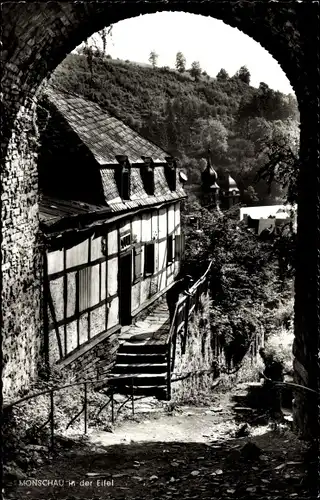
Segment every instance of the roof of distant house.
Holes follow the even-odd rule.
[[[69,125],[91,152],[100,165],[118,164],[115,156],[126,155],[130,163],[143,163],[142,156],[151,157],[154,163],[166,163],[166,157],[171,156],[153,143],[139,135],[138,133],[95,103],[73,94],[59,92],[48,87],[45,91],[45,93],[49,100],[63,116]]]
[[[270,206],[264,206],[242,207],[240,209],[240,220],[243,220],[244,216],[247,215],[254,219],[265,219],[269,217],[281,218],[290,217],[292,208],[296,212],[296,206],[286,205],[272,205]]]

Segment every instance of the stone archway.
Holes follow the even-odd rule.
[[[115,3],[64,3],[60,2],[36,3],[6,3],[2,5],[2,24],[3,28],[2,53],[3,64],[1,113],[2,117],[2,290],[2,315],[3,381],[4,395],[15,395],[19,389],[27,387],[29,380],[36,374],[41,342],[40,320],[41,302],[41,243],[38,237],[37,176],[36,157],[37,126],[33,118],[37,95],[42,82],[75,46],[102,27],[122,19],[160,10],[177,10],[216,17],[252,37],[271,53],[285,71],[296,93],[300,108],[301,126],[301,163],[298,223],[297,265],[295,299],[295,377],[297,383],[317,389],[317,371],[318,333],[316,329],[317,310],[315,300],[317,296],[318,265],[316,246],[319,224],[316,219],[318,167],[316,130],[318,121],[316,99],[317,61],[316,57],[318,4],[246,2],[178,2],[156,1],[151,3],[132,2],[119,6]],[[317,424],[317,403],[313,394],[304,392],[296,396],[296,422],[305,435],[314,434]]]

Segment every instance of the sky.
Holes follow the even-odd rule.
[[[108,38],[107,51],[112,57],[142,63],[148,63],[150,52],[154,49],[159,56],[157,63],[159,67],[164,66],[175,67],[176,52],[181,51],[186,58],[186,67],[190,68],[192,61],[199,61],[201,68],[214,78],[222,67],[232,76],[242,66],[247,66],[251,75],[251,85],[258,87],[261,81],[267,83],[272,89],[281,91],[286,94],[294,93],[289,81],[277,61],[257,42],[237,29],[229,26],[220,20],[204,16],[180,12],[160,12],[127,19],[114,24],[112,30],[112,36]]]

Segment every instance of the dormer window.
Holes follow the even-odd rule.
[[[127,156],[122,155],[120,156],[116,156],[117,161],[120,163],[120,168],[116,172],[116,178],[120,197],[124,200],[130,200],[130,164]]]
[[[151,157],[142,157],[143,161],[144,161],[145,165],[141,167],[141,176],[144,186],[145,190],[148,195],[153,196],[154,194],[155,187],[154,176],[154,166],[153,161]]]
[[[175,158],[169,157],[167,158],[166,159],[167,163],[164,168],[165,168],[165,174],[168,185],[171,191],[175,191],[176,189],[176,163],[174,159]]]

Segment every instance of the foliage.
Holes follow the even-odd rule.
[[[212,118],[207,119],[199,118],[196,121],[193,127],[192,142],[195,147],[194,153],[199,157],[206,157],[209,148],[211,152],[211,160],[214,162],[218,162],[221,157],[228,149],[228,131],[220,121]]]
[[[292,276],[288,269],[283,267],[280,272],[280,262],[278,256],[278,248],[283,240],[282,235],[272,241],[264,241],[249,231],[243,223],[238,221],[238,206],[222,214],[216,211],[210,212],[196,203],[186,205],[181,219],[186,229],[186,259],[184,265],[185,272],[198,278],[211,260],[212,262],[210,281],[212,303],[211,314],[211,324],[212,332],[221,336],[227,360],[235,364],[243,358],[253,334],[261,327],[267,335],[275,329],[286,325],[287,317],[280,318],[276,311],[282,310],[291,298],[292,290]],[[190,213],[200,221],[200,229],[196,230],[188,221]]]
[[[191,76],[195,78],[196,81],[198,81],[202,71],[201,68],[199,61],[193,61],[191,65],[190,72]]]
[[[154,50],[150,52],[149,59],[149,61],[152,65],[154,69],[157,65],[158,55]]]
[[[287,202],[293,204],[297,202],[298,190],[298,175],[300,166],[298,152],[298,138],[295,130],[292,131],[288,126],[285,130],[277,130],[278,133],[276,138],[274,137],[263,145],[264,153],[267,149],[268,158],[258,172],[258,179],[267,180],[269,193],[276,182],[281,188],[287,192]],[[283,127],[283,121],[280,126]]]
[[[251,76],[249,71],[247,67],[245,66],[243,66],[236,72],[235,77],[242,81],[248,85],[250,84],[250,80]]]
[[[186,59],[182,52],[179,51],[176,55],[176,63],[175,65],[177,70],[181,73],[183,73],[186,69]]]
[[[42,425],[49,420],[50,402],[50,394],[47,393],[26,401],[5,412],[3,423],[3,435],[5,439],[4,453],[7,459],[14,453],[19,453],[19,449],[30,444],[48,445],[50,437],[49,425]],[[65,434],[67,424],[79,413],[84,403],[84,392],[83,383],[54,392],[54,423],[55,435]],[[74,375],[66,369],[60,370],[53,367],[49,381],[38,379],[37,383],[29,390],[30,394],[39,393],[51,388],[64,386],[76,382]],[[98,410],[107,402],[106,396],[94,391],[92,384],[88,384],[88,419],[90,425],[105,426],[106,417],[105,410],[97,417]],[[84,420],[83,413],[70,427],[71,431],[83,431]]]
[[[265,344],[265,352],[267,356],[271,358],[275,361],[280,362],[284,369],[284,373],[291,374],[293,373],[293,351],[292,353],[294,336],[293,329],[279,328],[268,338]]]
[[[217,80],[224,81],[225,81],[230,78],[227,72],[223,67],[218,73],[216,76]]]

